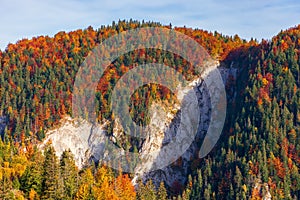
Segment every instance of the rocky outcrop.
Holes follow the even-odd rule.
[[[181,94],[176,94],[181,103],[182,98],[188,96],[187,94],[189,90],[194,90],[196,94],[199,108],[199,113],[193,113],[199,116],[199,121],[198,130],[193,141],[187,150],[177,159],[170,165],[165,166],[164,168],[148,172],[149,166],[157,161],[156,158],[147,157],[151,159],[146,159],[145,163],[138,166],[135,171],[135,176],[133,180],[134,184],[140,177],[144,182],[150,179],[157,185],[162,181],[163,181],[169,186],[176,182],[183,184],[186,182],[192,162],[199,159],[199,150],[204,137],[205,137],[210,123],[211,113],[211,108],[210,95],[206,84],[203,79],[203,76],[208,76],[214,70],[219,70],[225,85],[230,81],[236,78],[237,73],[237,69],[233,68],[219,68],[217,62],[212,64],[206,69],[201,79],[201,77],[191,81],[189,85],[178,92],[184,95],[180,98]],[[168,143],[172,137],[176,137],[179,123],[180,124],[180,105],[175,105],[171,108],[167,108],[161,104],[157,103],[152,105],[150,113],[151,117],[150,125],[152,134],[154,137],[147,139],[140,151],[141,157],[145,156],[146,157],[153,152],[162,150]],[[179,114],[173,115],[179,110]],[[164,159],[160,157],[161,160],[164,161]],[[229,99],[233,98],[231,95]],[[213,90],[215,88],[209,88]]]
[[[47,131],[46,138],[43,142],[39,147],[40,149],[44,149],[47,144],[51,143],[55,150],[58,157],[60,157],[63,151],[70,149],[74,156],[75,162],[78,167],[81,168],[88,162],[93,155],[92,151],[93,152],[100,151],[103,147],[103,143],[105,135],[104,127],[99,126],[95,126],[85,120],[72,119],[72,118],[68,116],[61,120],[59,128]]]
[[[182,183],[186,181],[192,161],[199,157],[199,143],[206,134],[210,122],[211,112],[211,105],[209,92],[203,78],[200,77],[190,82],[187,86],[178,89],[177,97],[179,100],[178,104],[171,105],[167,105],[159,101],[152,103],[150,110],[150,122],[146,130],[147,136],[138,152],[141,162],[136,165],[134,172],[134,177],[133,181],[135,184],[139,178],[145,181],[151,178],[155,184],[159,184],[159,182],[163,181],[170,186],[176,181]],[[107,138],[105,128],[107,124],[103,123],[102,125],[96,126],[84,120],[77,120],[67,117],[61,121],[60,127],[47,132],[45,141],[39,147],[43,149],[50,140],[55,149],[58,156],[66,149],[70,149],[75,157],[76,163],[79,168],[83,167],[91,158],[97,161],[101,158],[109,157],[109,153],[105,147],[107,140],[115,143],[124,134],[117,118],[114,124],[113,135]],[[189,146],[179,157],[175,157],[170,160],[175,162],[162,168],[156,167],[165,161],[170,159],[172,152],[162,153],[165,148],[177,134],[180,135],[178,127],[182,120],[187,120],[180,118],[181,110],[180,104],[185,98],[189,98],[189,94],[192,90],[196,95],[197,101],[193,102],[189,106],[191,110],[195,105],[199,107],[199,111],[192,112],[188,119],[195,119],[199,117],[199,121],[195,138],[192,138],[193,142]],[[237,70],[233,68],[218,68],[219,64],[217,61],[209,65],[204,76],[208,76],[211,71],[215,70],[219,70],[225,84],[237,75]],[[177,147],[173,148],[175,153]]]

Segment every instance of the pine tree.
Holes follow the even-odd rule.
[[[78,170],[75,164],[75,163],[72,152],[69,149],[68,151],[64,151],[61,157],[60,161],[61,177],[63,181],[64,189],[64,199],[73,199],[78,187]]]
[[[197,172],[197,178],[195,177],[193,182],[191,194],[191,199],[199,199],[203,197],[202,194],[202,185],[203,187],[202,172],[200,168]]]
[[[205,187],[204,194],[204,199],[206,200],[210,200],[211,198],[211,185],[209,184],[208,184],[206,189]]]
[[[160,200],[167,200],[167,192],[165,187],[164,182],[161,182],[157,192],[157,198]]]
[[[58,160],[55,154],[55,149],[51,146],[49,146],[45,151],[45,160],[43,166],[43,173],[42,194],[42,198],[45,199],[60,199],[62,194],[61,192],[62,186],[60,182],[60,177]]]
[[[130,179],[129,178],[127,174],[124,175],[120,174],[115,180],[113,184],[114,186],[114,190],[119,199],[126,200],[135,200],[136,198],[136,194],[133,186]]]
[[[91,170],[91,168],[88,168],[84,170],[81,176],[81,182],[79,187],[77,191],[74,199],[77,200],[86,200],[90,199],[91,196],[93,196],[93,189],[95,181],[94,180],[93,174]]]
[[[42,183],[43,179],[42,175],[43,171],[43,168],[40,162],[35,162],[26,168],[26,169],[24,173],[20,179],[21,189],[21,190],[25,192],[25,194],[29,195],[30,192],[35,191],[36,195],[41,195],[42,187]]]
[[[153,184],[153,183],[151,179],[144,185],[143,183],[139,183],[137,194],[137,199],[140,200],[154,200],[158,197],[157,196],[156,192],[155,187]]]
[[[236,166],[236,169],[234,179],[234,184],[235,182],[234,187],[235,185],[234,189],[235,187],[234,191],[236,195],[237,194],[242,190],[242,178],[243,180],[242,174],[238,166]],[[231,186],[232,188],[232,185]]]
[[[266,152],[265,141],[263,140],[262,148],[263,156],[262,171],[262,179],[264,183],[267,183],[269,178],[267,164],[267,159]]]

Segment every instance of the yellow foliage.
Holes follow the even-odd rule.
[[[264,86],[268,84],[268,81],[265,77],[264,79],[263,77],[262,82]]]
[[[247,192],[247,186],[244,184],[242,187],[242,188],[246,194]]]
[[[271,160],[275,159],[275,157],[273,153],[274,152],[270,152],[270,159],[273,159]]]
[[[296,139],[297,135],[297,134],[295,130],[296,129],[290,129],[292,130],[288,133],[289,137],[290,137],[294,139]]]
[[[114,200],[119,200],[119,199],[112,187],[110,187],[110,186],[106,184],[103,184],[99,187],[94,186],[93,189],[94,194],[96,194],[95,197],[96,195],[96,200],[107,200],[105,199]]]
[[[3,164],[4,168],[9,168],[9,162],[4,162]]]
[[[8,113],[11,114],[12,114],[13,111],[11,106],[9,106],[8,109]]]
[[[135,200],[136,198],[136,193],[135,193],[133,185],[132,186],[131,181],[128,176],[129,175],[119,175],[115,181],[115,188],[114,188],[116,192],[118,197],[123,200]]]
[[[38,196],[37,192],[33,189],[31,189],[31,191],[29,193],[29,200],[34,200],[39,199]]]
[[[277,189],[277,194],[278,194],[280,199],[284,199],[285,198],[284,193],[282,189]]]
[[[103,166],[97,170],[97,172],[95,175],[95,181],[91,170],[88,168],[83,176],[83,182],[80,186],[75,196],[75,199],[87,199],[91,193],[96,200],[107,200],[105,199],[114,200],[120,200],[118,199],[127,200],[132,200],[136,199],[136,194],[133,186],[130,179],[127,175],[120,174],[115,180],[111,173],[107,167]]]
[[[22,176],[26,169],[28,162],[26,157],[23,153],[22,155],[16,156],[15,155],[12,159],[11,166],[11,168],[13,168],[17,176]]]
[[[14,190],[13,193],[14,191],[14,199],[17,200],[25,200],[25,199],[22,192],[18,190]]]
[[[26,169],[26,165],[24,165],[17,163],[14,168],[17,176],[21,177],[25,171]]]
[[[89,194],[89,184],[85,183],[81,185],[80,186],[76,194],[74,199],[76,200],[83,199],[87,199],[87,198]]]
[[[21,88],[18,86],[16,90],[18,94],[21,92]]]
[[[287,67],[289,66],[285,66],[285,68],[284,66],[282,70],[284,71],[282,72],[287,72],[289,68]]]
[[[96,182],[100,185],[104,184],[108,183],[107,184],[111,182],[113,178],[108,172],[107,168],[103,166],[104,167],[99,168],[95,176],[95,178]]]
[[[76,47],[73,49],[74,53],[78,54],[77,53],[82,49],[80,47]]]

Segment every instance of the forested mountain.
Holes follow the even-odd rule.
[[[270,41],[263,40],[259,45],[241,49],[232,56],[228,56],[229,62],[233,62],[243,71],[236,81],[236,87],[239,94],[229,111],[233,114],[223,134],[224,139],[220,141],[219,148],[215,148],[215,152],[201,161],[200,166],[184,196],[188,196],[192,199],[199,199],[203,197],[207,199],[244,199],[248,198],[257,199],[268,196],[274,199],[299,199],[299,154],[299,116],[299,65],[300,26],[280,33]]]
[[[264,198],[281,199],[299,199],[300,195],[300,141],[299,130],[300,116],[299,109],[300,93],[299,89],[300,39],[300,26],[281,32],[271,40],[263,40],[259,43],[253,40],[249,41],[243,40],[236,35],[232,37],[195,29],[164,26],[158,23],[141,23],[137,21],[120,21],[109,26],[103,26],[95,31],[92,27],[67,33],[59,32],[54,37],[42,36],[30,39],[23,39],[14,44],[9,44],[4,52],[0,52],[0,130],[1,135],[0,148],[0,199],[169,199],[260,199]],[[211,153],[204,158],[193,160],[188,181],[183,185],[175,182],[171,187],[165,187],[163,181],[160,186],[156,186],[150,181],[146,183],[139,183],[135,189],[131,182],[131,175],[115,171],[105,166],[92,163],[79,170],[70,151],[65,151],[59,159],[55,154],[55,150],[49,143],[43,153],[36,147],[44,138],[47,130],[59,126],[60,119],[67,115],[72,116],[72,95],[75,76],[84,59],[95,46],[110,36],[137,27],[163,27],[176,30],[189,36],[203,46],[214,59],[219,60],[222,66],[236,68],[239,72],[238,76],[232,79],[230,85],[226,85],[227,95],[234,96],[227,106],[227,117],[220,140]],[[113,122],[108,126],[107,134],[112,134],[114,117],[108,106],[112,89],[121,76],[138,64],[155,62],[171,66],[186,76],[198,76],[193,66],[181,57],[168,52],[147,49],[130,52],[114,61],[99,82],[96,95],[97,121],[107,120]],[[136,122],[146,124],[148,107],[152,100],[160,99],[170,104],[177,100],[171,91],[159,85],[149,84],[135,92],[131,99],[130,114]],[[140,148],[142,141],[128,137],[118,144],[130,152]],[[189,54],[194,53],[190,49]]]

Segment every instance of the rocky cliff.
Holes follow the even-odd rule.
[[[181,183],[185,182],[193,161],[198,159],[200,144],[206,134],[210,122],[211,112],[211,105],[209,92],[202,76],[190,82],[189,85],[178,90],[177,97],[180,100],[178,104],[168,106],[159,101],[152,103],[150,110],[150,122],[147,129],[148,133],[142,146],[138,151],[141,162],[136,165],[134,172],[134,177],[133,181],[135,184],[139,178],[145,181],[151,178],[156,185],[163,180],[169,187],[176,181]],[[70,149],[75,157],[76,163],[81,169],[91,159],[98,161],[100,157],[105,157],[110,153],[105,151],[106,132],[105,127],[108,122],[95,126],[84,120],[73,119],[70,117],[66,117],[61,122],[60,127],[47,131],[46,138],[39,148],[43,148],[50,140],[55,149],[58,156],[66,149]],[[195,93],[198,101],[193,103],[199,107],[199,112],[192,112],[191,119],[198,117],[200,118],[196,135],[191,144],[183,154],[178,158],[174,158],[173,163],[157,170],[152,170],[153,166],[165,161],[164,159],[168,160],[167,155],[161,154],[162,151],[178,133],[178,127],[181,121],[180,116],[181,109],[180,102],[189,95],[187,95],[192,89]],[[219,70],[225,84],[233,77],[235,78],[237,74],[237,70],[233,68],[228,68],[220,67],[217,61],[208,66],[208,72],[203,76],[209,76],[210,71]],[[116,122],[113,131],[113,136],[107,138],[114,143],[123,133],[122,128]]]

